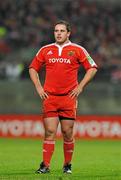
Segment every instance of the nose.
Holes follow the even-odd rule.
[[[62,34],[61,33],[61,31],[58,31],[58,35]]]

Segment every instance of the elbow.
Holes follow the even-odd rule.
[[[93,68],[95,73],[99,70],[97,68]]]
[[[88,72],[92,79],[96,74],[97,72],[97,67],[93,67],[89,69],[88,68]]]
[[[95,76],[97,72],[97,68],[92,68],[93,76]]]
[[[29,74],[34,73],[32,72],[36,72],[36,70],[34,68],[30,67],[29,70]]]
[[[92,67],[89,69],[87,69],[91,72],[96,73],[98,71],[97,67]]]
[[[29,68],[29,74],[31,78],[37,74],[37,71],[33,68]]]
[[[29,68],[29,75],[31,76],[33,69],[34,68]]]

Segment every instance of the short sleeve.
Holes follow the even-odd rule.
[[[42,49],[41,48],[33,59],[29,67],[29,68],[33,68],[38,72],[41,68],[42,66],[45,62],[44,53]]]
[[[92,68],[97,68],[97,65],[91,57],[85,48],[81,47],[83,48],[80,48],[79,53],[79,61],[87,71],[89,69]]]

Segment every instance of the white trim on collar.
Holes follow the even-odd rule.
[[[61,46],[56,43],[53,44],[57,47],[58,47],[59,52],[59,56],[61,56],[61,55],[63,48],[67,46],[72,44],[70,40],[69,42]]]

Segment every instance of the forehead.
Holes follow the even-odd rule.
[[[67,30],[66,25],[62,24],[58,24],[55,26],[55,30]]]

